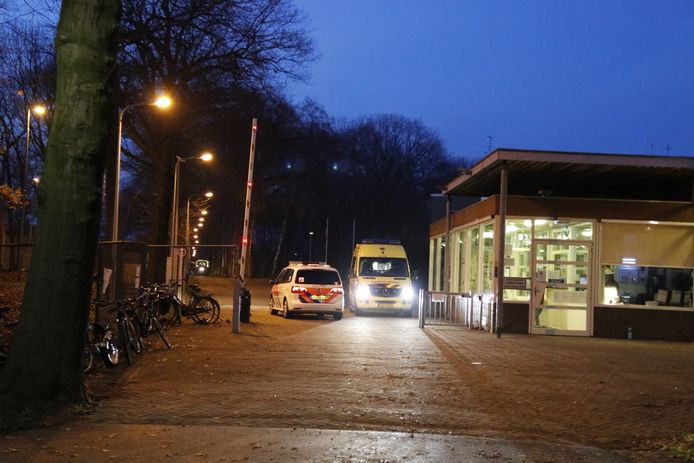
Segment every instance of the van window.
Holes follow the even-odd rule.
[[[280,275],[277,279],[278,283],[289,283],[292,281],[293,271],[292,269],[285,269]]]
[[[341,285],[339,274],[333,270],[305,269],[307,270],[297,270],[296,283],[306,284],[329,285]]]
[[[400,277],[409,277],[407,260],[403,258],[391,258],[378,257],[374,258],[361,258],[359,262],[359,276],[377,276]]]

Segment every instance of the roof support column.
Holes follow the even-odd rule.
[[[505,244],[506,226],[507,193],[508,173],[508,169],[506,161],[502,161],[500,173],[499,225],[496,235],[497,241],[497,261],[495,269],[495,273],[497,278],[497,289],[496,300],[497,308],[495,329],[498,337],[501,337],[503,324],[503,307],[504,303],[503,299],[504,277]]]

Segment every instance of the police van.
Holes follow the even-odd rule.
[[[410,316],[414,294],[406,251],[399,241],[391,240],[364,240],[355,246],[349,270],[349,308],[358,315],[367,312],[382,312],[395,313]]]

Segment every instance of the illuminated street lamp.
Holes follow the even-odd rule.
[[[46,114],[46,107],[42,105],[38,104],[27,109],[27,117],[26,136],[24,162],[24,171],[22,177],[21,190],[22,194],[26,194],[27,186],[27,181],[29,173],[28,159],[29,159],[30,136],[31,130],[31,114],[33,113],[40,117]],[[20,242],[23,238],[25,225],[25,218],[27,211],[26,203],[23,207],[20,223]]]
[[[172,100],[167,96],[160,96],[155,101],[131,104],[119,109],[118,120],[118,140],[116,161],[114,193],[113,208],[112,231],[112,241],[117,241],[119,233],[119,200],[120,178],[121,150],[122,148],[122,134],[123,118],[126,111],[133,108],[143,106],[155,106],[161,109],[166,109],[171,106]]]
[[[190,214],[190,203],[193,198],[199,197],[203,197],[209,199],[215,195],[210,191],[203,194],[198,194],[189,196],[186,207],[186,222],[185,243],[187,247],[189,244],[189,236]],[[207,210],[205,210],[201,213],[207,214]],[[198,232],[197,228],[194,228],[194,232]]]
[[[185,157],[176,156],[176,162],[174,172],[174,178],[173,193],[171,217],[172,221],[171,228],[171,238],[170,243],[171,247],[170,252],[172,264],[175,262],[176,251],[176,247],[178,244],[178,206],[179,184],[179,180],[181,164],[195,159],[207,162],[211,161],[214,157],[209,151],[197,156]]]

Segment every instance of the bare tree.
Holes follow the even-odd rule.
[[[228,143],[229,132],[243,133],[239,140],[247,140],[246,131],[251,119],[240,120],[239,115],[244,98],[256,91],[272,92],[273,87],[291,79],[302,78],[304,66],[313,56],[313,45],[303,28],[304,19],[288,0],[240,0],[232,2],[225,0],[126,0],[124,4],[124,15],[120,61],[121,105],[146,101],[157,91],[168,91],[175,99],[175,108],[167,114],[154,114],[142,111],[132,113],[125,121],[126,136],[133,142],[124,149],[128,167],[136,180],[156,185],[150,209],[152,224],[148,242],[160,244],[167,242],[173,174],[176,155],[188,157],[204,147],[215,147],[218,163],[226,162],[238,170],[243,150]],[[220,121],[226,122],[226,127],[219,131]],[[151,274],[147,278],[156,279],[157,275]]]
[[[12,417],[6,411],[28,406],[32,409],[59,401],[85,401],[82,367],[82,352],[99,220],[100,194],[104,157],[114,141],[112,130],[115,114],[113,100],[116,54],[116,38],[119,22],[119,0],[65,0],[62,5],[56,41],[57,69],[57,88],[54,118],[48,146],[48,158],[40,188],[42,203],[39,215],[39,228],[26,288],[21,318],[9,358],[0,377],[0,403],[3,418]]]

